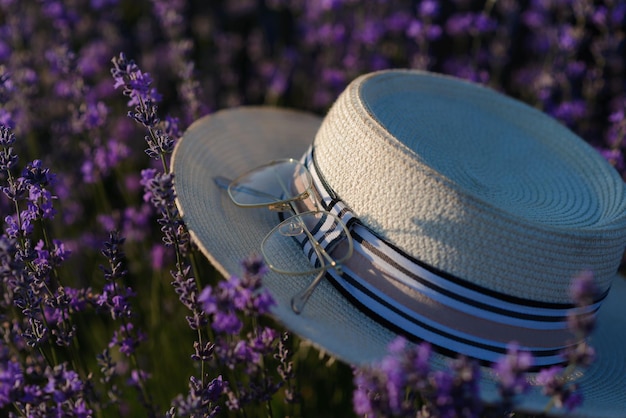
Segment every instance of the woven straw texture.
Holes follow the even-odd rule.
[[[456,274],[471,272],[474,278],[494,288],[550,300],[557,299],[582,262],[571,254],[580,245],[577,255],[593,253],[594,262],[604,270],[600,277],[606,286],[614,278],[615,264],[623,248],[623,223],[624,197],[603,164],[587,146],[543,149],[538,153],[522,149],[490,149],[479,139],[483,133],[505,137],[508,133],[484,115],[466,115],[467,129],[450,120],[450,108],[441,108],[448,100],[457,118],[469,100],[493,100],[493,94],[482,89],[455,103],[458,92],[448,90],[448,98],[437,93],[442,86],[422,92],[437,103],[401,117],[402,108],[388,115],[376,107],[386,91],[403,92],[399,86],[388,90],[375,84],[348,89],[329,114],[320,132],[320,118],[299,112],[267,108],[244,108],[222,111],[199,120],[190,127],[174,152],[172,169],[176,177],[177,202],[193,238],[201,250],[225,276],[241,272],[240,260],[258,251],[263,237],[277,224],[277,215],[266,209],[246,209],[235,207],[225,192],[214,185],[213,176],[233,177],[276,158],[300,158],[315,136],[320,168],[342,198],[371,226],[432,264]],[[289,306],[290,297],[308,284],[313,277],[285,276],[270,272],[263,281],[278,303],[273,313],[286,327],[336,357],[353,364],[367,363],[380,358],[395,335],[367,317],[343,298],[326,280],[321,283],[301,315],[294,315]],[[599,314],[599,327],[591,340],[598,353],[598,360],[579,380],[585,391],[585,403],[578,416],[609,417],[626,416],[626,336],[625,281],[618,277]],[[478,159],[458,164],[438,156],[442,147],[452,146],[431,141],[438,130],[464,133],[481,153],[457,140],[462,154]],[[539,122],[523,122],[514,113],[507,118],[519,128],[521,136],[562,134],[563,129],[536,112]],[[524,399],[523,409],[540,412],[547,402],[537,389]],[[559,174],[581,157],[591,165],[573,179]],[[494,385],[486,379],[482,388],[485,401],[497,396]],[[360,136],[369,140],[367,152],[348,142]],[[515,183],[547,178],[532,190]],[[551,167],[543,152],[559,154],[558,165]],[[575,190],[567,202],[557,198],[557,190]],[[481,275],[483,263],[489,271],[500,269],[495,279]],[[284,256],[301,263],[302,256],[286,250]],[[416,127],[404,133],[398,130],[408,122]],[[488,167],[496,156],[499,160],[493,173]],[[524,280],[533,280],[533,284],[519,289]],[[525,164],[515,162],[523,151]],[[389,132],[403,139],[404,144],[394,140]],[[471,234],[460,232],[469,223]],[[344,166],[349,171],[333,177]],[[525,247],[538,244],[542,251]],[[558,262],[567,273],[553,266]],[[423,144],[423,138],[431,138],[430,144]],[[452,241],[450,234],[464,243]],[[512,100],[508,105],[519,110]],[[497,94],[497,100],[509,101]],[[402,208],[411,207],[409,215]]]
[[[320,170],[339,196],[357,215],[391,242],[428,264],[493,290],[535,300],[567,303],[569,285],[572,277],[585,268],[593,269],[603,290],[607,289],[623,255],[626,227],[626,198],[621,178],[590,146],[547,116],[523,104],[484,88],[446,77],[424,76],[425,80],[413,83],[415,72],[392,71],[388,73],[364,76],[351,84],[332,108],[315,140],[316,154]]]

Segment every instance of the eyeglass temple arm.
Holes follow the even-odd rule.
[[[224,190],[227,190],[232,180],[226,177],[217,175],[219,176],[214,176],[213,179],[214,183],[220,188]]]
[[[321,270],[315,278],[306,288],[302,290],[292,297],[291,302],[291,307],[295,314],[299,314],[303,311],[304,307],[308,301],[313,292],[321,281],[324,276],[326,272],[326,269]]]
[[[240,186],[233,189],[239,192],[244,192],[250,195],[262,197],[266,197],[271,198],[275,200],[281,200],[275,196],[253,188],[244,186]],[[213,179],[215,184],[220,188],[224,190],[228,190],[232,180],[223,176],[215,176]]]
[[[291,309],[297,314],[301,313],[310,297],[321,281],[329,267],[337,268],[337,263],[320,244],[310,232],[306,226],[307,225],[302,225],[304,233],[305,232],[309,240],[313,245],[314,250],[320,262],[322,269],[311,283],[304,289],[292,297],[291,302]],[[277,175],[277,179],[279,182],[284,193],[288,195],[288,190],[287,186],[283,181],[281,177]],[[299,214],[296,205],[289,202],[295,214]],[[299,223],[303,224],[302,219]]]
[[[308,286],[293,296],[291,300],[291,308],[296,314],[300,314],[303,310],[305,305],[312,294],[323,278],[329,267],[335,268],[341,274],[340,264],[339,266],[314,239],[314,248],[319,259],[322,260],[320,253],[321,251],[323,253],[325,258],[329,261],[329,264],[322,264],[323,268]]]

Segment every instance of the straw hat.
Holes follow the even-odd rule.
[[[355,251],[340,272],[330,268],[300,315],[291,310],[290,298],[308,285],[315,275],[293,276],[269,272],[263,281],[278,303],[273,313],[286,327],[331,354],[353,365],[380,360],[391,340],[399,333],[414,341],[428,340],[443,357],[463,353],[488,364],[501,355],[512,339],[534,354],[540,366],[560,362],[559,351],[568,337],[565,316],[571,305],[568,291],[572,278],[585,269],[591,269],[604,296],[588,309],[599,309],[598,326],[590,342],[597,351],[597,362],[576,377],[584,390],[584,405],[576,413],[595,417],[626,416],[626,283],[616,274],[626,243],[626,190],[620,176],[587,144],[549,116],[487,88],[449,77],[419,71],[395,70],[362,75],[346,88],[323,120],[308,113],[265,107],[244,107],[217,112],[193,123],[175,149],[172,166],[179,208],[196,244],[224,276],[240,274],[242,259],[259,251],[262,240],[280,221],[278,214],[265,208],[241,208],[212,180],[218,176],[233,178],[268,161],[284,158],[302,159],[312,173],[314,191],[326,208],[349,220]],[[535,387],[522,403],[523,410],[542,411],[547,401]],[[280,254],[288,264],[309,263],[297,245],[286,246]],[[481,395],[488,401],[498,394],[493,381],[485,377]]]

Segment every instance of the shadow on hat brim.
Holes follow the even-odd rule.
[[[307,113],[268,107],[243,107],[218,112],[194,122],[177,145],[172,158],[178,206],[194,241],[202,252],[225,277],[241,274],[241,260],[253,254],[259,254],[261,240],[278,222],[278,215],[264,208],[246,209],[235,206],[225,191],[217,187],[212,179],[216,176],[233,177],[275,159],[301,157],[313,140],[321,122],[319,117]],[[397,336],[357,309],[326,280],[317,288],[301,315],[296,315],[290,308],[290,298],[311,281],[314,276],[289,276],[268,272],[263,282],[278,304],[271,314],[287,328],[326,352],[349,364],[357,365],[375,362],[385,355],[387,345]],[[584,395],[584,405],[568,416],[613,417],[626,417],[626,281],[618,276],[608,297],[599,312],[598,325],[591,342],[597,353],[597,360],[578,380]],[[529,394],[520,399],[520,410],[541,413],[549,400],[534,387]],[[481,387],[483,401],[492,401],[498,396],[494,381],[485,378]]]

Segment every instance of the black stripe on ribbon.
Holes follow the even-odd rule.
[[[360,310],[373,320],[382,326],[414,343],[427,342],[432,346],[435,351],[447,357],[454,358],[458,356],[458,352],[423,339],[414,333],[400,327],[378,313],[372,310],[341,284],[339,280],[334,276],[333,271],[328,271],[325,276],[329,281],[343,296]],[[375,302],[409,321],[418,327],[459,343],[489,351],[498,356],[506,355],[507,348],[488,345],[450,334],[410,317],[395,306],[387,302],[378,296],[372,293],[344,271],[341,275],[341,279],[345,281]],[[532,350],[528,351],[536,358],[549,357],[560,355],[561,349],[547,349],[545,350]],[[493,364],[497,359],[489,360],[469,356],[476,360],[482,365],[487,367]],[[545,365],[537,365],[532,367],[530,371],[536,371]],[[562,365],[566,364],[565,358],[562,362],[554,363],[550,363],[550,365]]]
[[[443,288],[423,278],[395,262],[394,260],[374,247],[353,229],[351,233],[354,241],[362,245],[388,264],[411,278],[417,282],[434,291],[457,301],[461,303],[475,307],[479,309],[497,314],[520,319],[542,322],[565,322],[567,319],[567,315],[552,316],[546,315],[529,314],[506,309],[483,303]],[[597,307],[591,312],[595,313],[600,307]]]

